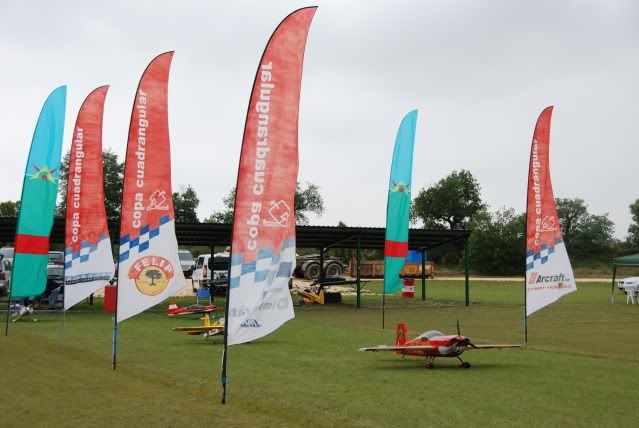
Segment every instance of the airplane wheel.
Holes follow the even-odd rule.
[[[432,362],[428,362],[427,364],[426,362],[426,368],[430,369],[434,368],[434,364]]]
[[[470,368],[470,363],[468,362],[464,362],[458,367],[462,368],[466,368],[464,369]]]

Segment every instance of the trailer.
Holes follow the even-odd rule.
[[[293,275],[298,278],[303,278],[315,281],[320,279],[321,272],[320,265],[320,256],[316,254],[300,256],[296,257],[296,266],[294,270]],[[329,278],[340,277],[345,270],[345,267],[341,260],[337,257],[329,257],[324,259],[323,265],[324,267],[325,278]]]
[[[363,278],[384,278],[384,260],[372,260],[370,261],[362,261],[361,264],[360,276]],[[422,278],[422,262],[406,262],[403,267],[400,276],[403,278]],[[429,261],[424,262],[425,270],[424,270],[426,278],[433,278],[434,274],[434,263]],[[354,259],[348,266],[349,275],[353,277],[356,275],[356,271],[357,265]]]

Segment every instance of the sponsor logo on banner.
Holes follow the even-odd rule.
[[[396,181],[391,181],[392,185],[390,192],[395,193],[405,193],[410,194],[410,184],[402,181],[394,182]]]
[[[270,201],[270,208],[268,212],[272,220],[264,220],[263,222],[264,226],[269,227],[277,227],[286,228],[288,227],[291,215],[291,211],[289,205],[283,200],[278,201]]]
[[[556,221],[554,216],[548,216],[544,217],[541,223],[541,228],[540,232],[550,232],[555,231],[557,230]]]
[[[248,328],[251,327],[257,328],[262,327],[260,323],[255,319],[247,319],[240,324],[240,327]]]
[[[134,261],[128,272],[128,278],[133,279],[138,290],[143,294],[150,296],[156,296],[163,292],[168,286],[171,279],[174,275],[174,271],[173,266],[170,261],[162,257],[156,256],[141,257]]]
[[[557,283],[561,286],[563,282],[570,281],[570,278],[565,275],[564,273],[554,274],[545,275],[541,275],[537,272],[533,272],[530,277],[528,283],[531,284],[540,284]]]
[[[164,211],[170,208],[166,205],[167,201],[166,193],[165,191],[155,190],[153,194],[149,198],[149,204],[146,209],[150,211],[153,210],[160,210]]]

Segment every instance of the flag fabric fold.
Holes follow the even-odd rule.
[[[547,107],[540,115],[535,128],[530,157],[528,183],[527,207],[526,244],[526,316],[556,301],[562,296],[576,290],[576,284],[565,244],[563,240],[551,182],[549,162],[550,126],[553,107]]]
[[[109,86],[102,86],[91,92],[85,100],[80,109],[73,132],[68,171],[65,240],[65,274],[64,309],[68,309],[108,283],[114,273],[114,263],[104,203],[104,189],[102,151],[102,128],[104,104]]]
[[[185,286],[185,281],[179,260],[175,226],[174,208],[172,198],[170,148],[168,122],[168,79],[173,52],[167,52],[156,57],[145,70],[136,92],[129,131],[125,167],[119,246],[119,255],[117,305],[117,321],[121,322],[163,301],[173,293]]]
[[[412,172],[414,143],[417,117],[417,110],[409,112],[403,119],[398,131],[394,148],[388,193],[385,244],[384,253],[384,293],[391,293],[401,288],[400,274],[408,252],[408,235],[411,199]]]
[[[249,342],[269,334],[294,316],[288,283],[295,266],[295,228],[294,199],[298,169],[298,115],[304,52],[309,26],[317,8],[310,7],[295,11],[283,20],[271,36],[259,64],[250,99],[243,138],[236,191],[230,277],[228,294],[226,331],[228,345]]]
[[[66,104],[66,86],[61,86],[54,90],[46,100],[38,119],[32,141],[24,178],[16,235],[11,287],[11,298],[21,298],[37,296],[43,293],[46,285],[49,244],[49,238],[53,222],[58,187]]]

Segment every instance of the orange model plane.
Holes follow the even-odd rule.
[[[397,327],[396,341],[395,346],[380,345],[375,347],[368,347],[359,349],[359,351],[393,351],[399,355],[421,356],[426,358],[426,367],[432,369],[435,357],[455,357],[461,362],[460,367],[465,368],[470,367],[470,363],[462,361],[459,356],[468,349],[488,349],[517,348],[521,345],[500,344],[480,345],[473,344],[468,337],[460,335],[459,328],[459,323],[457,323],[458,335],[445,335],[439,331],[433,330],[428,331],[409,341],[407,339],[408,330],[406,324],[400,322]]]
[[[224,332],[224,325],[223,320],[218,321],[214,321],[209,313],[205,313],[203,319],[202,317],[203,323],[201,326],[181,327],[174,327],[172,331],[178,331],[187,332],[188,335],[204,335],[205,339],[212,336],[218,335]]]

